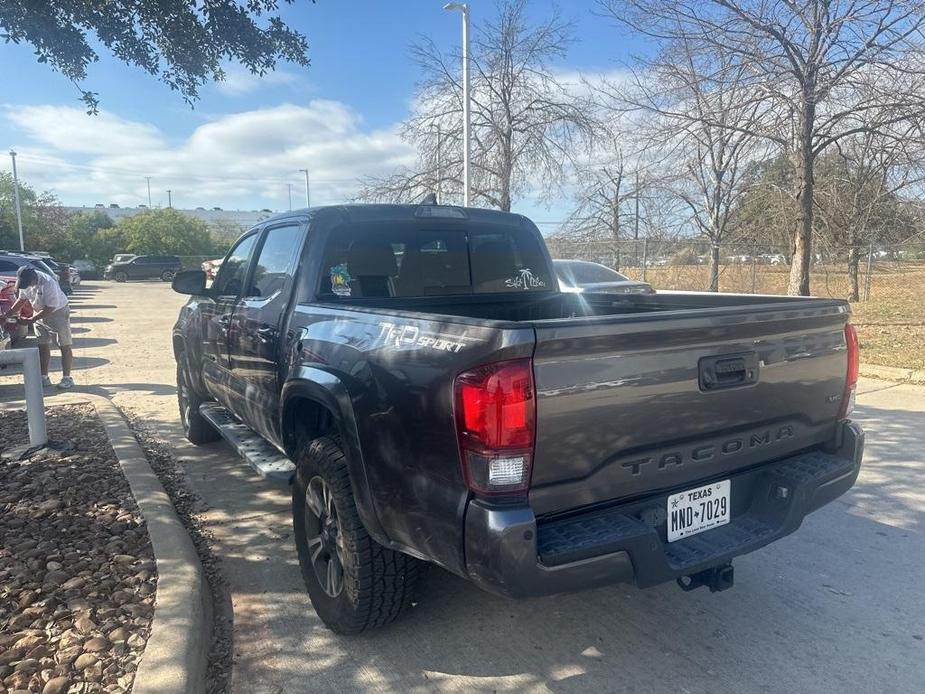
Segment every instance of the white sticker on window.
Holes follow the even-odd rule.
[[[514,288],[527,290],[534,288],[542,288],[546,287],[545,281],[534,274],[530,268],[522,268],[516,276],[505,280],[505,286],[509,288]]]

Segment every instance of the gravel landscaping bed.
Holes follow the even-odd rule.
[[[200,514],[209,508],[193,489],[170,447],[151,429],[144,423],[143,418],[129,411],[124,411],[132,429],[151,466],[170,498],[181,522],[186,529],[196,549],[210,590],[212,609],[211,640],[208,651],[209,658],[206,675],[206,694],[225,694],[231,690],[233,632],[233,612],[229,589],[221,569],[221,562],[212,547],[213,537],[200,520]]]
[[[129,692],[146,643],[153,614],[157,576],[154,558],[144,523],[103,428],[90,405],[53,407],[48,409],[48,433],[51,440],[73,442],[73,449],[61,453],[41,451],[21,461],[0,460],[0,674],[1,690],[50,694],[94,692]],[[0,411],[0,452],[28,442],[26,415],[21,411]]]

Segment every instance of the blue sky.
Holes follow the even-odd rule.
[[[448,50],[460,41],[460,14],[442,11],[443,0],[414,0],[385,2],[318,0],[316,5],[304,0],[283,9],[284,20],[308,36],[312,65],[306,68],[283,64],[276,73],[259,79],[231,66],[226,83],[206,86],[193,110],[177,94],[137,69],[126,66],[100,50],[100,62],[92,66],[85,87],[100,93],[101,115],[85,116],[75,88],[63,77],[36,63],[30,46],[0,45],[5,87],[0,119],[3,144],[17,148],[21,178],[35,187],[54,191],[66,204],[118,203],[124,206],[147,202],[144,176],[152,176],[152,203],[166,204],[166,188],[173,189],[175,207],[288,208],[287,182],[293,184],[294,204],[301,205],[304,195],[300,167],[312,170],[313,204],[341,202],[357,189],[357,177],[385,174],[414,157],[397,135],[397,125],[408,115],[417,76],[408,46],[424,33]],[[637,46],[624,30],[593,14],[594,2],[559,2],[563,15],[575,22],[577,41],[558,70],[598,73],[617,70]],[[565,201],[541,206],[528,199],[518,202],[517,209],[538,218],[561,217],[568,210]],[[473,23],[493,12],[494,0],[470,0]],[[529,12],[537,18],[550,14],[553,4],[547,0],[533,0]]]

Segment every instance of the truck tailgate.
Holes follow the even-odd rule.
[[[530,502],[538,517],[640,496],[717,477],[827,442],[833,437],[846,375],[847,355],[844,330],[849,312],[843,303],[809,299],[804,302],[746,307],[673,311],[652,315],[536,322],[534,369],[537,393],[537,432]]]

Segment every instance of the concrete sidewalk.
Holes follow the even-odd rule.
[[[261,481],[221,442],[198,450],[184,442],[177,421],[169,332],[182,299],[156,284],[104,285],[88,304],[113,307],[95,310],[87,323],[85,359],[96,360],[78,374],[78,383],[92,379],[120,405],[142,414],[173,446],[192,482],[209,506],[204,513],[231,588],[235,623],[234,691],[238,692],[473,691],[809,692],[919,691],[925,676],[925,603],[920,595],[925,542],[925,388],[862,379],[856,416],[868,433],[865,467],[854,490],[808,518],[799,532],[736,562],[736,587],[722,594],[683,593],[671,584],[642,592],[626,585],[574,595],[517,602],[494,597],[439,569],[432,570],[415,609],[392,628],[355,638],[341,638],[323,628],[305,595],[292,542],[288,491]]]

